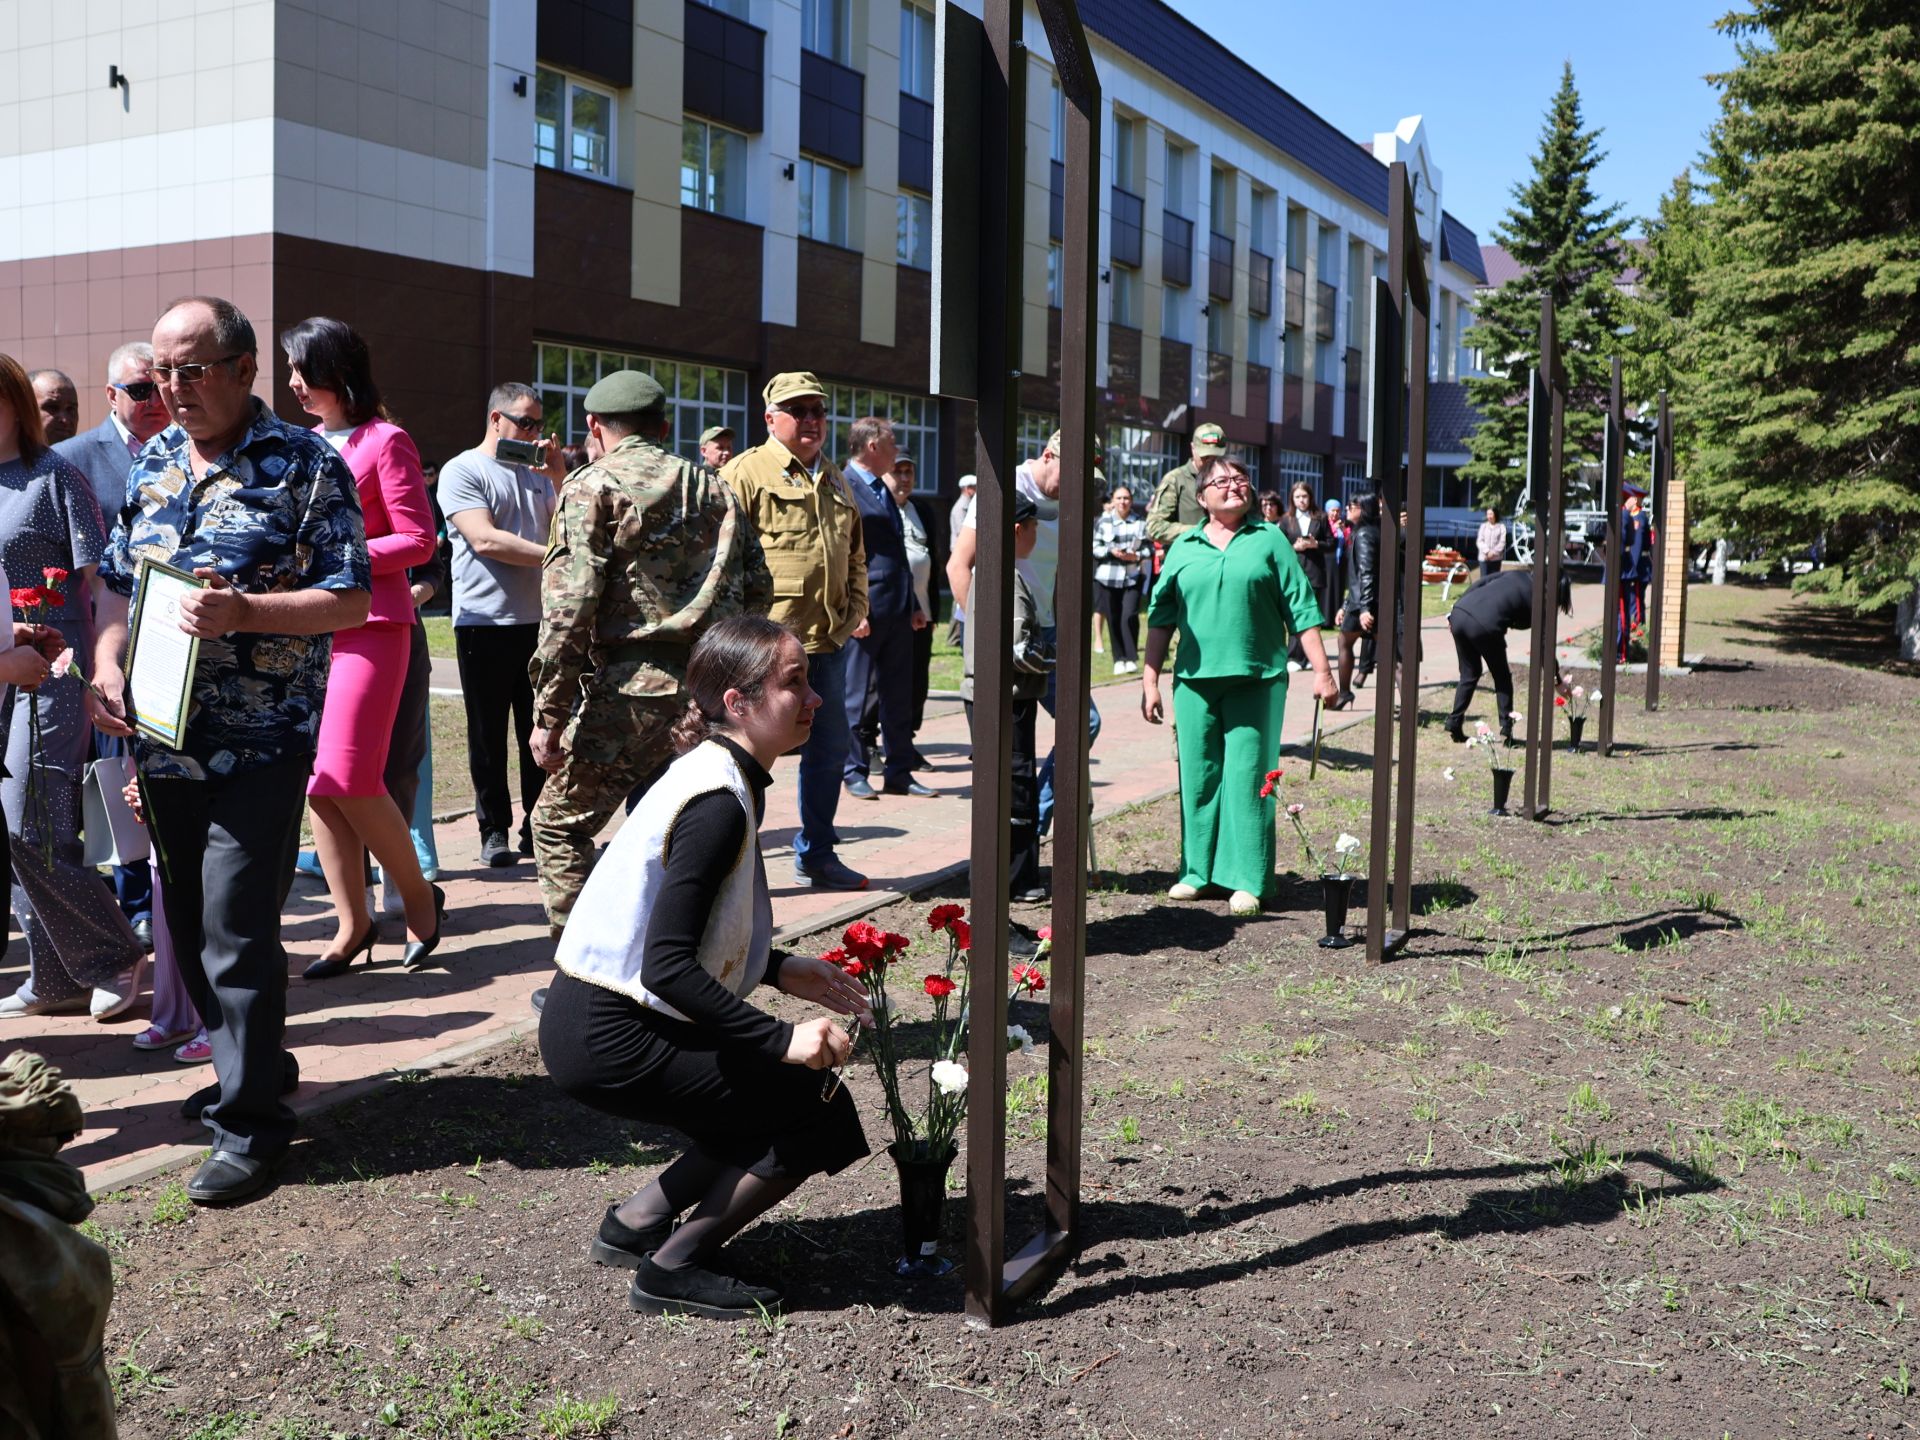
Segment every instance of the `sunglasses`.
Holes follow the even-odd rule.
[[[149,367],[152,379],[162,384],[177,381],[182,384],[192,386],[200,384],[211,370],[223,365],[228,365],[244,357],[240,354],[232,354],[210,362],[188,363],[172,366],[154,364]],[[129,394],[133,393],[129,386]]]
[[[538,429],[542,423],[542,419],[538,417],[527,417],[517,416],[503,412],[493,412],[504,419],[524,433],[529,433]]]
[[[126,383],[110,382],[110,388],[122,391],[131,399],[137,403],[148,403],[157,397],[159,386],[153,379]]]
[[[827,412],[824,406],[819,403],[809,406],[792,406],[784,405],[777,407],[785,414],[796,420],[823,420]]]

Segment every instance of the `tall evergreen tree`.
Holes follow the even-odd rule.
[[[1691,476],[1694,470],[1701,371],[1708,358],[1694,341],[1699,287],[1705,271],[1724,244],[1715,232],[1711,205],[1689,171],[1676,176],[1668,192],[1659,201],[1656,215],[1643,221],[1644,239],[1638,258],[1640,273],[1635,292],[1621,308],[1625,331],[1621,341],[1626,399],[1640,410],[1639,432],[1648,433],[1655,396],[1667,391],[1673,420],[1676,461]],[[1709,522],[1701,534],[1709,538],[1722,532]],[[1644,476],[1646,456],[1640,455],[1638,468]],[[1699,513],[1699,499],[1694,495],[1691,507]],[[1636,468],[1629,455],[1629,474]]]
[[[1714,228],[1721,239],[1700,282],[1688,347],[1711,363],[1699,366],[1700,496],[1704,506],[1751,540],[1798,548],[1825,532],[1830,566],[1809,583],[1866,610],[1920,595],[1920,181],[1920,19],[1911,0],[1754,0],[1718,23],[1738,39],[1738,68],[1715,79],[1724,92],[1712,144],[1721,161],[1712,180]]]
[[[1597,130],[1585,130],[1572,68],[1568,63],[1547,115],[1530,180],[1513,188],[1514,203],[1494,236],[1525,270],[1481,300],[1468,339],[1488,358],[1489,374],[1466,381],[1470,398],[1483,418],[1470,440],[1472,462],[1462,470],[1486,502],[1507,510],[1525,487],[1528,374],[1538,364],[1541,299],[1551,294],[1556,306],[1556,333],[1569,386],[1565,423],[1567,479],[1575,480],[1580,461],[1597,459],[1611,358],[1617,344],[1620,298],[1614,282],[1621,268],[1624,228],[1619,205],[1600,206],[1592,185],[1592,172],[1603,158]]]

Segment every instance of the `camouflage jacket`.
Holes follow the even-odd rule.
[[[1162,545],[1167,545],[1191,528],[1206,521],[1206,513],[1198,501],[1196,467],[1190,461],[1166,473],[1158,484],[1148,510],[1146,529],[1148,537]]]
[[[531,669],[538,721],[543,726],[561,725],[573,714],[585,672],[594,671],[596,688],[631,696],[672,696],[678,694],[690,648],[712,622],[745,611],[765,612],[772,598],[772,583],[761,548],[737,499],[715,474],[637,436],[627,436],[607,455],[569,476],[558,499],[541,576],[543,625]]]
[[[322,436],[276,417],[256,400],[253,419],[237,445],[194,478],[187,434],[170,425],[133,461],[127,500],[112,531],[98,571],[107,587],[132,599],[142,558],[149,557],[181,569],[214,568],[237,590],[256,595],[306,589],[371,590],[371,571],[357,486],[347,464]],[[201,640],[183,749],[176,752],[139,735],[135,741],[143,773],[151,777],[199,779],[236,774],[314,752],[331,656],[331,636],[239,632]]]

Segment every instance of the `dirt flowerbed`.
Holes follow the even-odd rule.
[[[604,1205],[635,1190],[673,1153],[671,1135],[592,1116],[553,1092],[530,1045],[388,1087],[309,1126],[276,1191],[228,1214],[194,1211],[176,1179],[107,1197],[91,1223],[114,1255],[118,1293],[109,1342],[127,1436],[281,1436],[1065,1437],[1897,1435],[1914,1427],[1920,1366],[1920,992],[1914,938],[1920,917],[1920,688],[1912,679],[1783,652],[1740,616],[1737,595],[1696,603],[1699,632],[1730,664],[1668,682],[1660,715],[1622,706],[1619,759],[1559,755],[1552,824],[1489,819],[1487,776],[1427,718],[1419,769],[1418,932],[1404,960],[1368,969],[1357,950],[1320,951],[1318,894],[1288,875],[1259,921],[1230,920],[1223,899],[1173,904],[1178,811],[1168,802],[1121,817],[1101,834],[1102,883],[1090,906],[1085,1251],[1068,1276],[1016,1323],[990,1334],[963,1323],[958,1279],[904,1286],[888,1270],[898,1242],[897,1191],[872,1072],[850,1071],[878,1158],[806,1188],[740,1241],[740,1263],[786,1283],[789,1314],[742,1325],[639,1318],[625,1308],[625,1275],[587,1264],[586,1243]],[[1365,726],[1340,734],[1317,781],[1290,763],[1282,786],[1323,840],[1365,827]],[[1010,1057],[1011,1233],[1032,1231],[1044,1158],[1044,1058]],[[891,929],[919,930],[924,900],[876,916]],[[1045,1046],[1045,1010],[1022,1003],[1016,1016]]]

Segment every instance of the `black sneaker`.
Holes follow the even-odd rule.
[[[519,858],[503,832],[485,832],[481,845],[480,858],[484,865],[496,868],[515,865]]]
[[[644,1259],[670,1238],[675,1222],[670,1218],[656,1225],[638,1230],[628,1227],[617,1219],[615,1206],[609,1206],[596,1236],[590,1246],[590,1257],[595,1263],[629,1269],[636,1269]]]
[[[748,1318],[779,1310],[783,1302],[780,1292],[769,1287],[751,1285],[726,1275],[691,1265],[675,1270],[663,1269],[648,1256],[638,1262],[629,1292],[630,1309],[645,1314],[692,1314],[718,1319]]]

